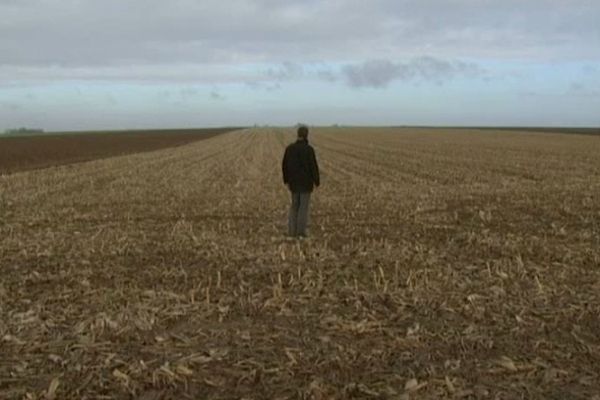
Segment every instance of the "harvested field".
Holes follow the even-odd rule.
[[[33,136],[16,136],[0,137],[0,174],[74,163],[119,155],[156,150],[162,148],[178,146],[234,130],[234,128],[216,128],[212,129],[164,130],[110,132],[55,134],[45,134]]]
[[[232,132],[176,148],[93,161],[79,165],[24,172],[0,177],[0,274],[0,399],[99,399],[103,398],[180,399],[585,399],[600,397],[600,137],[590,136],[487,131],[317,128],[311,137],[322,168],[322,187],[313,195],[311,237],[300,242],[284,238],[288,194],[282,184],[280,164],[284,146],[294,138],[291,130],[273,128]]]

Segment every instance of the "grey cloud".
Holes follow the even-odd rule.
[[[329,82],[333,82],[337,81],[338,78],[336,73],[332,70],[326,69],[322,69],[317,71],[317,76],[320,80]]]
[[[290,62],[285,62],[273,67],[266,67],[262,70],[257,67],[250,69],[238,69],[235,65],[227,64],[185,64],[179,63],[138,65],[134,64],[121,66],[28,66],[0,65],[0,87],[25,87],[33,83],[43,83],[49,81],[108,81],[113,82],[120,81],[142,83],[150,83],[163,82],[189,84],[243,83],[260,88],[267,86],[272,87],[275,83],[305,79],[332,81],[336,72],[323,65],[318,63],[320,70],[314,71],[315,65],[306,65]],[[193,91],[198,89],[190,87],[182,90],[180,94],[188,97],[194,95]]]
[[[274,83],[276,84],[270,84],[266,86],[266,90],[272,92],[272,91],[276,91],[281,89],[281,85],[278,83]]]
[[[294,63],[288,61],[283,63],[280,67],[276,68],[269,68],[266,72],[266,76],[272,79],[280,81],[296,79],[300,78],[304,76],[304,69],[301,65]]]
[[[583,83],[579,82],[572,82],[569,88],[569,91],[574,92],[578,92],[584,90],[585,87],[584,87]]]
[[[140,65],[112,66],[89,66],[85,67],[79,66],[28,66],[0,65],[0,85],[5,86],[13,86],[17,82],[56,81],[66,80],[77,81],[118,81],[155,82],[209,83],[216,82],[242,82],[264,79],[264,76],[260,76],[256,73],[236,71],[231,65],[213,64],[206,65],[198,64],[185,64],[174,63],[170,64]]]
[[[594,81],[572,81],[566,89],[550,91],[527,90],[519,92],[519,96],[538,99],[551,99],[555,101],[558,99],[575,99],[583,101],[596,100],[600,100],[600,86]]]
[[[521,91],[517,94],[519,94],[519,96],[526,98],[534,98],[544,96],[544,95],[536,91],[532,90],[524,90],[526,91]]]
[[[368,61],[362,64],[354,65],[348,65],[343,69],[349,84],[356,87],[384,87],[394,80],[400,78],[407,78],[406,74],[411,72],[407,71],[404,66],[395,64],[389,61],[381,60],[374,60],[372,61]]]
[[[210,98],[213,100],[224,100],[225,98],[223,95],[216,90],[212,90],[210,93]]]
[[[280,82],[285,81],[299,80],[303,79],[310,80],[318,80],[322,81],[333,82],[338,79],[337,72],[332,68],[322,63],[314,64],[303,64],[286,61],[277,67],[267,69],[264,76],[269,80]]]
[[[180,90],[180,94],[182,98],[190,98],[195,96],[199,94],[199,90],[195,88],[191,87],[187,87]]]
[[[396,80],[406,81],[413,80],[418,80],[431,81],[439,83],[454,78],[458,76],[475,77],[483,76],[484,70],[474,63],[468,63],[461,61],[450,61],[432,57],[425,56],[413,59],[407,62],[399,62],[395,63],[388,60],[372,60],[359,64],[354,64],[348,65],[343,68],[343,73],[349,85],[358,88],[363,87],[382,88],[387,86],[392,82]]]
[[[19,104],[11,102],[0,102],[0,107],[12,112],[21,110],[24,107],[20,104]]]
[[[158,92],[157,95],[159,99],[163,99],[168,100],[172,95],[171,91],[167,90],[162,90]]]
[[[596,85],[586,83],[582,82],[572,82],[569,87],[566,94],[569,96],[577,97],[594,98],[600,98],[600,88]]]
[[[252,82],[254,81],[249,81],[245,83],[247,87],[252,90],[263,90],[269,92],[273,92],[281,89],[282,87],[280,82],[273,82],[275,83],[258,81]]]
[[[600,3],[588,0],[557,1],[553,0],[521,0],[487,1],[459,0],[444,2],[436,0],[372,0],[283,1],[265,0],[205,0],[201,1],[181,0],[106,0],[102,1],[84,0],[5,0],[0,2],[0,64],[23,66],[120,66],[127,65],[272,63],[283,59],[298,63],[325,61],[347,61],[385,58],[392,54],[415,56],[425,53],[444,58],[483,57],[498,59],[536,60],[585,58],[598,60],[600,44]]]

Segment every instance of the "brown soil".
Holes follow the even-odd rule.
[[[0,138],[0,174],[12,173],[20,171],[44,168],[52,166],[68,164],[133,153],[149,151],[186,144],[195,141],[210,138],[216,135],[234,130],[236,128],[210,128],[206,129],[172,130],[158,130],[111,132],[81,132],[65,134],[50,134],[31,136],[16,136]]]

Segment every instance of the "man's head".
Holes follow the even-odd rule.
[[[298,127],[297,132],[298,138],[306,140],[308,137],[309,130],[307,126],[303,125],[302,125]]]

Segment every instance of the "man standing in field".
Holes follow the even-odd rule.
[[[288,234],[292,237],[306,237],[306,229],[308,221],[308,213],[310,197],[314,187],[318,187],[320,183],[319,169],[313,147],[308,142],[308,127],[304,126],[300,126],[297,131],[297,141],[287,146],[283,158],[282,167],[284,184],[288,186],[292,196],[292,204],[289,212],[288,227]]]

